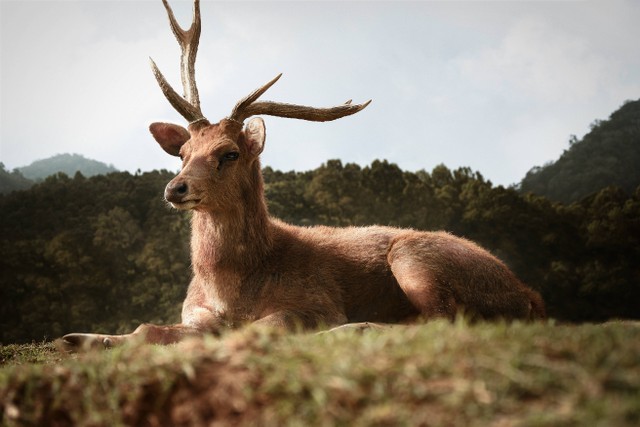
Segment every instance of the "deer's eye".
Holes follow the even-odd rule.
[[[217,169],[218,171],[226,161],[234,161],[238,159],[239,157],[239,153],[234,151],[224,154],[220,159]]]
[[[232,152],[234,151],[224,154],[223,159],[225,161],[229,160],[230,161],[234,161],[238,159],[239,157],[239,153],[237,152]]]

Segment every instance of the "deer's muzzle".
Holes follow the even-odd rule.
[[[195,198],[190,195],[188,186],[186,182],[182,180],[173,180],[166,186],[164,194],[166,200],[176,209],[190,209],[199,204],[200,200]]]

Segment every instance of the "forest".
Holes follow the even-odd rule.
[[[376,161],[365,167],[332,159],[313,171],[285,172],[264,168],[265,190],[271,215],[305,227],[320,224],[343,226],[381,224],[427,230],[444,230],[475,240],[506,262],[523,281],[543,294],[550,316],[564,322],[595,322],[618,318],[640,318],[640,275],[640,186],[630,193],[610,186],[570,204],[557,203],[541,196],[493,185],[479,173],[466,168],[451,170],[441,165],[430,171],[407,172],[387,161]],[[190,278],[189,242],[190,214],[173,211],[162,200],[163,188],[174,175],[166,170],[135,174],[121,172],[87,178],[79,173],[72,177],[62,174],[51,176],[27,190],[0,195],[0,231],[3,237],[0,252],[0,312],[2,344],[47,340],[75,331],[123,333],[143,322],[178,322],[181,303]]]

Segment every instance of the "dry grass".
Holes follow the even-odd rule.
[[[103,426],[132,425],[350,425],[504,426],[527,425],[600,425],[633,426],[640,424],[640,327],[634,323],[612,323],[604,325],[561,326],[550,324],[478,324],[431,322],[423,325],[395,327],[361,333],[347,330],[324,334],[284,335],[275,331],[247,329],[219,338],[196,339],[174,346],[133,345],[108,351],[68,356],[63,361],[50,345],[1,347],[2,365],[0,372],[0,413],[3,425],[80,425]]]

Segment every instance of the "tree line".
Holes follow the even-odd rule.
[[[318,224],[341,226],[380,224],[428,230],[446,230],[480,243],[508,264],[523,281],[543,294],[550,316],[565,321],[601,321],[613,318],[639,318],[640,280],[640,186],[632,194],[611,186],[571,204],[556,203],[540,196],[494,185],[468,168],[452,170],[440,165],[431,171],[407,172],[386,161],[375,161],[367,167],[331,160],[311,172],[285,172],[264,168],[265,188],[270,214],[292,223],[307,226]],[[174,175],[166,170],[133,175],[126,172],[84,178],[79,172],[73,178],[59,173],[26,190],[0,196],[1,233],[0,294],[1,343],[51,339],[73,331],[124,333],[144,322],[171,323],[179,321],[180,306],[190,279],[189,240],[189,214],[170,209],[162,199],[163,188]]]

